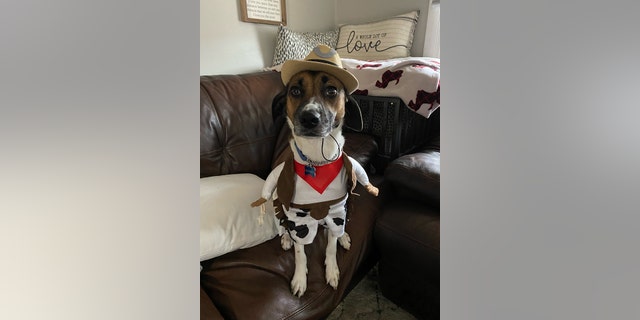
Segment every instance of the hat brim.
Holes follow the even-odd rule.
[[[337,66],[331,64],[319,62],[296,60],[288,60],[284,62],[281,71],[281,78],[284,84],[287,85],[292,77],[296,74],[302,71],[320,71],[325,72],[337,78],[342,82],[348,94],[352,94],[357,89],[359,84],[357,78],[348,71]]]

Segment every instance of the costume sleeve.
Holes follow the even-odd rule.
[[[365,170],[358,161],[349,156],[348,157],[352,165],[352,169],[355,173],[357,179],[360,184],[365,185],[369,184],[370,183],[368,177],[368,176]]]
[[[262,198],[267,199],[271,199],[273,193],[276,187],[278,179],[282,171],[284,164],[285,163],[280,163],[277,167],[273,169],[267,178],[264,184],[262,191]]]

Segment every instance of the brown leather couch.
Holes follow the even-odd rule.
[[[321,319],[327,317],[345,296],[377,262],[378,256],[374,249],[373,232],[376,219],[380,213],[382,198],[369,195],[359,184],[355,191],[361,195],[349,197],[350,208],[346,230],[350,235],[352,242],[349,252],[339,248],[337,258],[340,271],[340,281],[336,291],[326,283],[324,273],[325,233],[319,232],[313,244],[305,247],[308,259],[308,287],[304,295],[299,298],[291,293],[290,283],[294,270],[294,255],[292,250],[285,251],[281,248],[279,237],[253,247],[239,250],[202,262],[200,277],[201,319]],[[283,122],[272,120],[272,99],[284,89],[277,72],[260,72],[251,74],[233,75],[200,76],[200,177],[240,173],[254,173],[264,179],[288,148],[289,129]],[[366,168],[371,168],[371,162],[377,151],[377,145],[373,136],[357,133],[346,133],[345,152],[360,162]],[[374,185],[381,185],[381,176],[369,174]]]
[[[347,131],[345,151],[368,169],[373,183],[381,188],[380,197],[374,198],[360,186],[355,190],[360,196],[350,198],[351,208],[346,229],[352,240],[351,250],[347,251],[339,249],[337,258],[340,270],[340,282],[336,291],[324,282],[324,258],[326,235],[321,232],[313,244],[306,247],[309,271],[307,292],[299,299],[289,291],[294,262],[293,251],[282,251],[278,237],[252,248],[238,250],[213,259],[201,262],[203,269],[200,275],[201,319],[321,319],[326,317],[379,260],[378,279],[383,295],[421,319],[439,319],[439,160],[440,156],[439,135],[439,110],[431,118],[423,139],[417,143],[421,147],[394,160],[377,148],[379,144],[386,146],[388,138]],[[272,99],[284,89],[277,72],[262,72],[253,74],[201,76],[200,131],[200,177],[249,172],[265,178],[288,150],[289,129],[282,121],[274,121],[272,117]],[[380,153],[384,158],[384,163],[391,162],[385,167],[379,168]]]
[[[388,165],[384,173],[384,190],[386,196],[382,214],[377,219],[374,234],[375,242],[380,255],[378,266],[378,280],[383,295],[420,319],[439,319],[440,229],[440,150],[439,109],[429,119],[429,128],[424,143],[418,151],[400,156]]]

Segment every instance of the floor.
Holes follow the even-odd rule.
[[[347,296],[329,316],[326,320],[350,320],[354,319],[383,320],[391,319],[398,320],[415,320],[416,318],[393,303],[384,297],[379,289],[377,279],[377,265],[369,273]]]

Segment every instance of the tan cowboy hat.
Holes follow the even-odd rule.
[[[359,84],[357,79],[350,72],[343,68],[339,54],[332,48],[325,45],[318,45],[306,56],[304,60],[288,60],[284,62],[281,71],[281,79],[286,86],[292,77],[299,72],[307,70],[312,71],[322,71],[331,74],[340,80],[343,84],[348,94],[352,93],[357,89]]]

